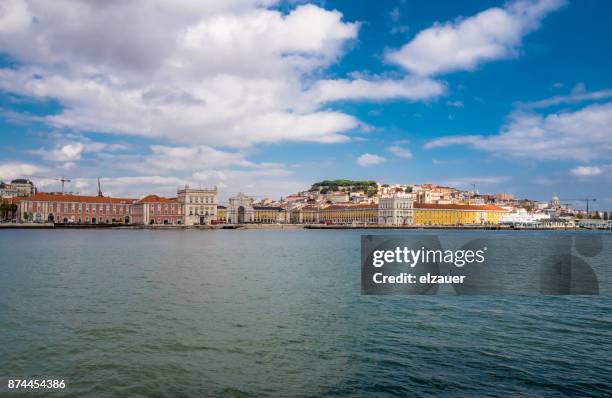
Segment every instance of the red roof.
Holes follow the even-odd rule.
[[[321,210],[342,210],[363,209],[377,209],[378,205],[374,203],[370,203],[372,204],[334,204],[327,207]]]
[[[177,198],[170,198],[160,197],[156,195],[149,195],[137,201],[136,203],[178,203]]]
[[[20,200],[25,201],[68,202],[99,203],[131,204],[136,201],[136,199],[90,196],[75,195],[67,194],[52,194],[41,192],[32,196],[23,198]]]
[[[483,211],[481,210],[494,211],[505,211],[505,210],[497,206],[489,204],[481,205],[457,204],[441,204],[419,203],[414,203],[414,208],[417,209],[452,210]]]

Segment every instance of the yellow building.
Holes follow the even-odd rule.
[[[226,223],[227,221],[227,208],[226,206],[218,205],[217,208],[217,218],[216,222],[219,223]]]
[[[322,222],[337,224],[374,224],[378,223],[378,204],[333,204],[319,210],[319,220]]]
[[[254,223],[281,223],[285,222],[285,211],[282,207],[272,206],[253,206],[254,212]]]
[[[301,218],[300,222],[307,224],[315,224],[319,223],[320,219],[319,208],[313,205],[308,205],[300,209],[301,214]]]
[[[458,225],[481,224],[499,224],[502,217],[507,211],[497,206],[488,204],[484,205],[448,204],[438,204],[414,203],[414,225]]]

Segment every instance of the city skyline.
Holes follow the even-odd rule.
[[[548,200],[554,191],[563,198],[597,197],[593,209],[611,209],[612,133],[612,59],[607,41],[611,28],[605,19],[612,7],[604,2],[562,0],[450,2],[443,7],[412,2],[315,2],[251,1],[159,3],[148,8],[138,2],[49,4],[15,0],[0,5],[0,136],[4,142],[0,163],[0,179],[8,180],[29,175],[71,178],[67,190],[88,194],[97,192],[97,176],[102,177],[105,194],[130,197],[143,192],[172,196],[178,186],[217,186],[229,195],[241,191],[256,196],[279,197],[307,189],[315,181],[340,178],[367,179],[390,183],[435,183],[469,190],[474,183],[481,192],[502,192],[537,200]],[[57,180],[34,179],[41,190],[60,191]]]

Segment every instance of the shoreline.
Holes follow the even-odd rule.
[[[515,228],[510,226],[494,225],[419,225],[397,226],[375,225],[333,225],[311,224],[236,224],[202,225],[187,226],[181,225],[129,225],[95,224],[60,224],[38,223],[5,223],[0,225],[0,229],[97,229],[132,229],[155,230],[221,230],[234,229],[265,230],[294,230],[299,229],[322,230],[341,230],[364,229],[397,230],[491,230],[510,231],[533,230],[575,231],[584,230],[611,231],[610,229],[598,228],[564,227],[525,227]]]

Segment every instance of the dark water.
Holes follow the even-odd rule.
[[[360,296],[359,242],[362,231],[196,231],[68,230],[46,231],[0,231],[0,378],[62,378],[68,381],[68,390],[49,396],[518,396],[541,397],[576,396],[610,396],[612,389],[612,296]]]

